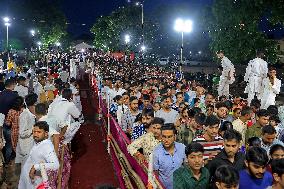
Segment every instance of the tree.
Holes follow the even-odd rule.
[[[246,0],[214,0],[213,6],[208,8],[204,17],[205,22],[204,25],[212,40],[210,44],[210,48],[214,53],[219,50],[223,50],[228,57],[235,63],[247,63],[248,60],[254,57],[257,49],[264,49],[267,53],[268,62],[275,63],[277,58],[276,55],[276,41],[268,38],[268,36],[261,28],[264,23],[270,24],[270,27],[274,27],[280,24],[284,24],[284,1],[282,0],[275,1],[253,0],[248,1]]]
[[[116,51],[121,50],[125,50],[127,47],[124,40],[124,35],[128,34],[132,37],[128,47],[130,50],[139,51],[141,47],[142,43],[142,32],[144,31],[144,40],[146,45],[149,46],[153,43],[155,34],[156,34],[158,26],[146,17],[144,23],[144,29],[142,31],[141,20],[141,11],[140,7],[134,6],[128,5],[130,6],[119,8],[111,13],[111,14],[107,16],[103,16],[98,19],[91,29],[91,31],[94,35],[94,47],[102,49],[110,49]]]
[[[61,0],[22,0],[20,1],[15,1],[13,5],[13,12],[17,13],[19,18],[24,18],[25,22],[22,23],[22,28],[33,28],[37,30],[36,38],[42,42],[43,48],[47,48],[48,46],[53,45],[61,40],[67,34],[66,29],[67,29],[65,16],[59,7]],[[26,37],[29,35],[23,35]]]

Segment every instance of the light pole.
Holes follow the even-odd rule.
[[[126,57],[128,49],[128,44],[130,41],[130,35],[128,34],[126,34],[125,37],[126,50],[125,55],[125,62],[127,58],[128,57]]]
[[[5,17],[3,18],[4,22],[5,27],[6,25],[7,31],[7,39],[6,37],[7,42],[6,40],[7,44],[6,43],[7,46],[7,51],[9,48],[9,26],[11,25],[10,20],[10,18],[9,17]]]
[[[142,36],[142,44],[144,47],[144,7],[143,2],[138,2],[137,1],[136,6],[141,6],[141,22]]]
[[[187,33],[192,31],[192,24],[193,24],[191,20],[189,20],[177,19],[175,22],[175,27],[174,27],[176,31],[181,32],[181,36],[182,40],[181,42],[180,57],[180,70],[179,68],[180,74],[182,74],[182,70],[181,69],[183,62],[183,49],[184,43],[183,45],[184,41],[184,33]]]

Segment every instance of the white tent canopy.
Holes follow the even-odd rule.
[[[83,42],[81,43],[80,43],[73,47],[74,48],[78,51],[84,50],[93,49],[94,47],[84,42]]]

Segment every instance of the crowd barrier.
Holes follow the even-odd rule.
[[[94,74],[90,80],[91,85],[93,93],[94,100],[98,102],[98,112],[100,115],[102,123],[102,129],[104,137],[108,140],[108,150],[112,159],[114,167],[121,189],[155,189],[163,189],[163,186],[159,180],[157,175],[151,172],[149,172],[147,163],[139,164],[137,160],[132,156],[128,153],[127,148],[128,144],[130,144],[130,140],[126,135],[113,117],[109,114],[108,109],[107,102],[105,102],[100,94],[98,85],[99,81]]]

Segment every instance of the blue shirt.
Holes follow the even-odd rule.
[[[165,187],[167,189],[173,189],[173,172],[179,168],[182,164],[186,158],[185,151],[185,145],[181,143],[174,142],[175,149],[174,150],[174,154],[172,155],[168,152],[164,148],[162,143],[158,145],[157,146],[154,150],[153,155],[153,169],[159,172],[159,178]]]
[[[273,179],[271,174],[268,172],[266,170],[262,179],[253,178],[247,171],[248,170],[241,170],[239,173],[240,178],[239,189],[265,189],[270,186],[272,185],[272,183]]]
[[[131,140],[133,141],[137,139],[141,136],[146,133],[146,131],[143,124],[138,124],[134,123],[133,126],[133,130],[131,136]]]

